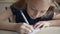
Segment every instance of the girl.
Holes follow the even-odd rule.
[[[16,31],[20,33],[21,34],[28,34],[30,32],[34,31],[35,28],[41,28],[42,30],[43,26],[44,28],[47,22],[48,24],[49,22],[49,26],[60,26],[60,14],[58,9],[55,5],[52,0],[18,0],[17,2],[12,5],[8,8],[9,7],[4,8],[7,10],[2,14],[0,14],[0,21],[1,25],[0,23],[0,29],[9,30]],[[20,12],[20,10],[22,10],[26,17],[30,25],[26,24],[25,21],[22,16]],[[5,19],[6,21],[8,18],[9,22],[10,23],[5,23]],[[12,16],[12,20],[11,18]],[[48,25],[47,24],[47,26],[48,26]],[[45,22],[46,22],[46,23],[45,23]]]

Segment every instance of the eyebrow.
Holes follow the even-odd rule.
[[[39,11],[35,8],[32,8],[32,7],[30,8],[34,11]],[[44,11],[48,11],[46,10],[42,10],[41,12],[43,13]]]
[[[39,11],[35,8],[32,8],[32,7],[30,8],[34,11]]]
[[[39,10],[34,7],[35,6],[30,6],[30,10],[31,8],[33,11],[37,11]],[[44,13],[44,11],[49,11],[47,10],[41,10],[42,13]]]

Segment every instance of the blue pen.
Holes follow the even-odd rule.
[[[29,23],[22,10],[20,10],[20,12],[24,19],[27,24],[29,24]]]

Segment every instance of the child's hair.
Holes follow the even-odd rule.
[[[52,2],[58,10],[60,10],[59,5],[56,1],[57,0],[51,0]]]
[[[53,9],[59,10],[54,12],[60,12],[60,7],[58,3],[57,4],[56,0],[52,0],[52,4],[53,2],[55,6],[52,6],[56,8]]]
[[[15,4],[15,5],[20,7],[21,8],[25,9],[27,5],[27,4],[26,0],[19,0],[13,4]],[[58,7],[56,8],[60,10],[59,7],[59,6],[55,0],[46,0],[50,2],[48,3],[52,3],[56,6],[51,6],[48,8],[53,7]]]
[[[60,13],[60,11],[59,6],[55,0],[49,0],[51,1],[49,2],[54,4],[54,7],[53,5],[49,5],[51,6],[49,7],[45,16],[46,16],[52,11],[58,13]]]
[[[16,1],[13,5],[15,5],[15,7],[19,7],[23,9],[26,7],[26,3],[25,0],[20,0]]]

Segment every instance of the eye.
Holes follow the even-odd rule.
[[[34,8],[31,8],[32,10],[36,12],[37,11],[39,11]]]
[[[43,10],[39,12],[44,13],[48,11],[46,10]]]
[[[44,13],[46,11],[41,11],[41,13]]]

